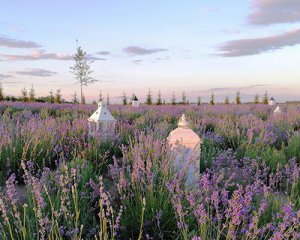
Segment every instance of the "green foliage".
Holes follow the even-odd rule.
[[[239,90],[236,94],[236,104],[241,104],[241,99]]]
[[[268,95],[267,91],[266,91],[263,97],[262,102],[262,103],[267,105],[269,102]]]
[[[161,93],[159,89],[158,96],[157,100],[156,105],[162,105],[162,102]]]
[[[296,136],[292,136],[288,141],[288,142],[287,146],[284,149],[284,151],[287,157],[290,158],[296,157],[298,163],[300,163],[300,135],[294,135]]]
[[[205,138],[201,144],[200,167],[200,172],[202,172],[206,170],[207,168],[211,168],[212,167],[213,159],[219,155],[222,151],[222,149],[213,141],[206,138]]]
[[[0,101],[3,101],[4,100],[4,96],[2,84],[0,82]]]
[[[213,105],[215,104],[215,98],[213,92],[211,95],[210,104]]]
[[[146,104],[148,105],[152,105],[152,96],[150,88],[146,97]]]
[[[257,93],[254,98],[254,104],[259,104],[259,95]]]

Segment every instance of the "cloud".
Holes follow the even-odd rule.
[[[0,36],[0,46],[6,47],[9,48],[38,48],[42,46],[36,43],[31,41],[25,41],[13,39],[2,36],[1,38]]]
[[[291,31],[278,35],[268,37],[258,38],[247,39],[235,40],[227,42],[221,45],[218,49],[219,51],[224,52],[218,55],[225,57],[235,57],[251,55],[259,54],[268,51],[273,51],[282,48],[286,46],[292,46],[300,44],[300,28],[295,30]]]
[[[269,84],[258,84],[256,85],[252,85],[241,87],[228,87],[212,88],[208,90],[215,92],[228,91],[234,91],[249,89],[263,87],[269,87],[273,85]]]
[[[252,13],[248,16],[248,20],[250,24],[257,25],[266,25],[280,23],[287,23],[296,22],[300,21],[300,0],[252,0],[254,8]]]
[[[142,60],[138,59],[137,60],[133,60],[132,62],[139,65],[140,64],[142,63]]]
[[[23,71],[16,71],[15,74],[24,75],[32,76],[45,77],[49,77],[53,75],[57,74],[57,72],[50,71],[43,69],[27,69]]]
[[[129,46],[123,49],[124,51],[125,52],[130,55],[143,55],[152,54],[165,51],[169,51],[166,49],[157,48],[151,49],[147,49],[135,46]]]
[[[0,74],[0,79],[5,79],[13,77],[11,76],[13,75]]]
[[[112,54],[108,51],[100,51],[96,53],[100,55],[106,55],[104,56],[108,55]]]
[[[24,55],[0,55],[7,61],[21,61],[40,60],[73,60],[73,56],[68,54],[54,53],[47,53],[43,50],[37,50],[39,51],[35,51],[30,54]],[[106,59],[95,57],[89,54],[87,56],[88,61],[89,60],[106,60]]]

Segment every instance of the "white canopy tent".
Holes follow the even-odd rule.
[[[89,134],[93,135],[96,134],[108,134],[114,132],[115,125],[116,121],[107,108],[107,106],[103,101],[98,104],[98,109],[88,118],[89,128]]]
[[[180,119],[178,123],[178,127],[170,133],[167,140],[175,156],[174,165],[179,171],[186,171],[187,183],[192,185],[196,181],[197,181],[199,177],[200,165],[200,157],[201,149],[200,151],[201,140],[199,136],[191,129],[189,127],[189,123],[186,119],[185,114],[183,114]]]

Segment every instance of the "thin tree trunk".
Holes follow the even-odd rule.
[[[80,82],[81,84],[81,104],[83,104],[83,99],[82,86],[82,81]]]

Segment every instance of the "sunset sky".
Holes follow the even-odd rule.
[[[197,96],[201,96],[203,101],[208,101],[212,91],[218,101],[224,101],[225,96],[229,96],[233,102],[236,91],[241,91],[242,101],[252,100],[255,93],[263,95],[265,91],[279,101],[300,100],[300,0],[213,0],[209,1],[199,0],[174,0],[170,1],[154,0],[88,0],[84,1],[74,0],[57,1],[11,0],[1,1],[0,30],[0,78],[5,94],[20,95],[21,88],[34,86],[38,95],[46,95],[51,90],[61,88],[64,99],[70,99],[75,90],[79,95],[79,85],[69,71],[69,67],[73,65],[72,55],[76,49],[76,37],[85,51],[96,61],[92,64],[93,76],[100,81],[83,89],[87,100],[98,99],[100,88],[104,96],[109,92],[113,102],[118,102],[124,90],[129,97],[133,93],[143,100],[149,87],[155,99],[159,88],[167,102],[174,91],[178,99],[184,90],[191,101],[195,101]]]

